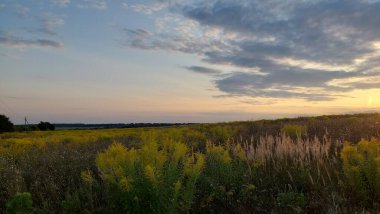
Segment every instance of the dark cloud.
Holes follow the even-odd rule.
[[[357,82],[349,84],[347,84],[349,87],[359,89],[367,89],[380,88],[380,80],[376,81],[368,82]]]
[[[252,35],[262,37],[272,37],[275,41],[271,41],[269,46],[262,43],[251,45],[255,41],[246,40],[238,43],[245,51],[263,54],[270,54],[291,56],[316,61],[328,63],[349,63],[358,55],[373,51],[368,46],[369,42],[378,39],[380,20],[380,3],[376,2],[371,4],[356,0],[338,1],[270,1],[217,1],[212,4],[206,3],[190,6],[185,6],[183,10],[184,15],[199,22],[203,25],[219,27],[227,31],[238,32],[247,35]]]
[[[59,42],[51,40],[42,39],[30,40],[23,39],[12,37],[4,37],[0,36],[0,45],[4,45],[14,47],[22,47],[20,48],[27,47],[43,47],[62,48],[63,46],[63,44]]]
[[[327,93],[322,89],[330,89],[330,91],[341,92],[353,89],[349,87],[330,86],[326,84],[327,81],[358,76],[358,74],[338,71],[328,72],[320,70],[315,70],[309,69],[309,71],[293,69],[262,75],[253,73],[234,72],[227,76],[215,81],[216,86],[220,91],[234,96],[241,95],[254,97],[281,98],[300,98],[312,101],[329,100],[335,99],[331,93]],[[299,92],[303,89],[315,89],[310,92]],[[315,93],[315,91],[321,91],[324,93]]]
[[[229,52],[214,51],[212,52],[207,52],[204,54],[205,58],[204,57],[203,61],[214,64],[231,64],[239,67],[250,68],[259,68],[263,70],[269,70],[272,72],[281,67],[281,66],[268,59],[264,56],[254,57],[249,55],[245,55],[239,51]]]
[[[212,75],[220,74],[221,72],[220,70],[214,69],[209,68],[200,66],[188,66],[190,67],[185,67],[187,70],[192,71],[198,73]]]
[[[228,75],[220,76],[206,70],[202,67],[196,66],[189,70],[212,74],[218,77],[215,81],[216,87],[228,96],[243,96],[277,98],[297,98],[316,101],[332,100],[346,92],[358,89],[368,89],[379,88],[378,81],[366,82],[367,78],[380,77],[380,66],[378,57],[368,57],[379,53],[380,47],[374,47],[374,42],[380,41],[380,1],[352,0],[341,1],[335,0],[316,0],[312,1],[284,0],[269,0],[265,1],[247,0],[240,1],[227,0],[203,1],[196,3],[175,3],[171,11],[181,14],[188,20],[194,21],[200,25],[193,33],[182,34],[178,33],[170,34],[153,33],[141,35],[135,31],[135,36],[129,36],[129,45],[136,48],[176,51],[198,55],[202,57],[204,62],[219,65],[231,65],[237,67],[236,72],[232,72]],[[215,37],[209,37],[205,34],[197,37],[200,29],[219,29],[223,36]],[[280,60],[286,58],[300,62],[317,64],[316,69],[311,69],[306,65],[293,65]],[[337,85],[331,83],[335,80],[343,81],[358,77],[362,78],[359,82]],[[242,72],[238,69],[258,71],[262,74]],[[357,59],[365,57],[365,62],[361,64],[356,64]]]

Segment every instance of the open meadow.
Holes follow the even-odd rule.
[[[380,206],[380,114],[363,114],[358,115],[324,116],[318,117],[211,124],[190,125],[170,127],[116,129],[42,131],[12,132],[0,134],[0,204],[1,212],[10,213],[270,213],[332,213],[379,212]]]

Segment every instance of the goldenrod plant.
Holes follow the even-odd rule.
[[[347,142],[341,152],[341,156],[343,161],[343,168],[349,191],[352,193],[352,197],[355,197],[359,199],[358,201],[367,205],[372,205],[372,203],[379,203],[380,199],[380,141],[374,138],[368,141],[363,139],[357,145],[353,145],[348,143]]]
[[[185,144],[172,142],[166,142],[160,145],[154,141],[148,141],[139,149],[129,149],[118,143],[114,143],[105,151],[98,154],[96,162],[103,180],[119,190],[123,199],[125,212],[144,213],[171,213],[186,212],[190,210],[194,195],[196,182],[201,173],[204,163],[204,159],[203,154],[197,153],[193,153]],[[87,180],[87,175],[83,177]]]

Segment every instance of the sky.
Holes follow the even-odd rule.
[[[22,124],[26,116],[31,124],[43,121],[58,123],[72,123],[76,122],[93,123],[174,122],[215,122],[330,114],[369,112],[379,112],[380,105],[380,1],[374,0],[220,0],[200,1],[196,0],[0,0],[0,114],[5,114],[16,124]]]

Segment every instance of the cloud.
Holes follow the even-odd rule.
[[[141,40],[151,35],[151,33],[145,30],[141,29],[131,30],[133,29],[124,29],[124,30],[127,34],[129,36],[133,39],[137,40]]]
[[[53,29],[65,23],[63,19],[52,15],[46,15],[45,17],[39,18],[38,18],[41,23],[41,27],[35,30],[30,30],[33,31],[37,31],[37,32],[53,36],[53,35],[57,35],[57,32]]]
[[[228,75],[217,75],[200,66],[193,66],[186,68],[196,72],[213,74],[215,86],[228,96],[244,96],[274,98],[294,98],[312,101],[329,101],[343,96],[347,92],[358,89],[370,89],[379,88],[380,81],[372,79],[380,76],[380,6],[380,1],[351,0],[343,1],[318,0],[310,1],[286,0],[250,1],[217,0],[193,2],[181,1],[169,4],[169,10],[173,13],[172,17],[158,19],[156,23],[157,29],[143,35],[128,36],[129,47],[157,50],[174,51],[197,55],[201,57],[204,63],[219,65],[227,65],[234,68]],[[358,82],[352,82],[352,78],[359,78]],[[338,80],[340,84],[333,83]],[[241,72],[247,70],[253,72]]]
[[[216,69],[209,68],[200,66],[188,66],[190,67],[185,67],[187,70],[192,71],[198,73],[212,75],[221,74],[221,71]]]
[[[70,5],[71,0],[51,0],[53,3],[62,7],[67,6],[69,3]]]
[[[107,9],[107,1],[105,0],[81,0],[79,4],[78,5],[79,8],[91,8],[96,9],[103,10]]]
[[[153,49],[153,48],[146,44],[143,44],[145,39],[146,38],[151,36],[151,33],[145,30],[141,29],[134,29],[136,30],[128,29],[123,29],[123,30],[126,34],[128,36],[129,40],[127,41],[129,46],[135,47],[141,49]]]
[[[30,11],[29,8],[21,5],[15,5],[16,9],[15,7],[15,12],[19,17],[24,18],[28,17]]]
[[[124,29],[127,34],[127,44],[131,47],[148,50],[159,50],[174,51],[192,54],[202,55],[207,52],[218,51],[225,51],[230,47],[225,43],[223,41],[210,39],[206,35],[209,31],[197,30],[200,27],[193,21],[184,19],[177,16],[170,16],[161,19],[159,25],[166,30],[158,32],[147,31],[143,29]],[[193,30],[197,31],[195,34]]]
[[[318,70],[314,70],[310,69],[306,71],[295,68],[288,68],[290,69],[268,74],[262,74],[239,72],[234,72],[215,80],[215,85],[220,91],[232,96],[245,96],[271,98],[300,98],[311,101],[332,100],[337,96],[331,94],[332,91],[339,92],[344,92],[353,89],[348,86],[344,87],[340,86],[335,86],[327,84],[327,82],[337,79],[341,79],[359,76],[358,74],[341,71],[335,71],[329,72]],[[329,89],[328,93],[322,89]]]
[[[378,12],[380,8],[380,4],[376,3],[370,4],[359,1],[347,1],[343,2],[333,1],[281,1],[272,0],[264,2],[259,2],[255,1],[249,2],[219,1],[213,4],[202,4],[190,7],[188,6],[184,7],[183,12],[186,16],[197,21],[203,25],[219,27],[227,31],[231,31],[239,33],[245,36],[268,37],[273,37],[273,42],[271,40],[272,50],[277,49],[282,50],[279,54],[321,62],[342,64],[349,63],[358,55],[372,51],[369,42],[379,38],[375,35],[380,32],[376,24],[380,24]],[[245,40],[236,45],[244,48],[249,53],[263,53],[257,49],[256,45],[267,45],[261,42],[258,44],[255,40]]]
[[[0,45],[8,46],[18,48],[23,48],[42,47],[60,48],[64,47],[63,43],[57,42],[57,41],[42,39],[29,40],[27,39],[22,39],[14,37],[8,37],[0,36]]]
[[[380,86],[380,81],[376,81],[374,82],[358,82],[349,84],[350,87],[361,89],[368,89],[379,88]]]
[[[134,11],[138,13],[141,13],[146,15],[150,15],[154,13],[162,10],[168,7],[168,4],[165,2],[155,2],[157,3],[149,4],[140,4],[128,5],[125,3],[123,3],[123,7],[126,9],[130,8]]]

